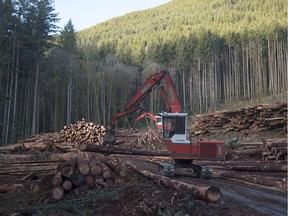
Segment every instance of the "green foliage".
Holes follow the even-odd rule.
[[[68,51],[72,52],[76,52],[76,37],[74,27],[72,23],[71,18],[66,25],[65,25],[63,30],[60,33],[59,42],[60,46],[67,50]]]
[[[211,50],[211,46],[219,40],[224,40],[231,46],[239,47],[245,37],[253,40],[262,37],[266,38],[270,37],[274,37],[277,31],[287,31],[287,2],[284,0],[270,1],[272,0],[248,0],[244,1],[220,0],[206,1],[194,0],[174,0],[164,5],[149,10],[138,12],[133,12],[121,17],[117,17],[84,30],[77,33],[80,44],[84,41],[88,43],[97,41],[95,45],[101,48],[104,43],[107,47],[111,42],[118,47],[115,51],[117,56],[122,60],[126,62],[143,63],[143,56],[140,60],[131,56],[139,56],[139,51],[141,51],[141,56],[146,55],[145,60],[152,60],[163,63],[167,63],[174,55],[174,48],[170,49],[169,45],[174,44],[182,37],[187,37],[192,34],[194,38],[198,38],[198,54],[203,55]]]

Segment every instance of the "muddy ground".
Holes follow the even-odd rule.
[[[270,215],[287,215],[287,186],[285,190],[273,187],[269,187],[231,179],[224,178],[217,174],[220,170],[214,169],[213,179],[197,179],[185,176],[179,176],[173,177],[177,180],[196,185],[211,186],[217,186],[221,191],[221,199],[215,203],[210,203],[196,199],[191,192],[187,191],[168,188],[152,181],[135,172],[130,178],[125,180],[121,185],[113,185],[106,188],[101,188],[89,186],[84,184],[65,194],[65,198],[57,202],[51,198],[51,189],[46,185],[48,181],[44,177],[26,180],[22,180],[15,178],[10,179],[6,177],[0,179],[0,184],[14,184],[15,188],[5,193],[0,193],[0,215],[77,215],[81,216],[86,215],[105,215],[109,216],[124,215],[151,215],[172,216],[205,215],[253,215],[257,216]],[[236,137],[239,139],[261,140],[265,138],[282,137],[287,135],[273,132],[258,134],[247,134],[233,132],[225,134],[225,139],[231,139]],[[129,160],[134,162],[142,169],[146,169],[153,172],[157,172],[157,166],[139,159],[141,157],[125,156],[125,160]],[[41,154],[34,157],[41,159]],[[215,134],[210,136],[215,139]],[[123,156],[118,157],[123,161]],[[2,161],[5,155],[1,155]]]

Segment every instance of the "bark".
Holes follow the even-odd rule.
[[[103,169],[101,165],[101,163],[95,156],[91,156],[93,157],[90,157],[89,164],[90,174],[93,175],[98,175],[102,173]]]
[[[85,175],[87,175],[88,174],[90,170],[89,165],[89,158],[87,154],[86,155],[84,154],[78,154],[77,157],[77,163],[78,169],[80,173],[80,174]]]
[[[81,143],[79,149],[82,151],[95,152],[99,153],[114,154],[122,154],[133,155],[137,155],[156,156],[168,156],[172,155],[170,153],[165,151],[159,152],[154,152],[141,150],[123,149],[125,148],[113,147],[112,153],[109,149],[109,147],[93,145],[94,144],[89,144]]]
[[[8,184],[3,184],[5,185],[0,185],[0,193],[4,193],[11,192],[15,191],[17,188],[23,188],[25,187],[21,184],[10,184],[12,185]]]
[[[130,169],[125,165],[117,159],[109,159],[105,157],[100,157],[100,160],[108,167],[120,176],[124,178],[128,177],[131,173],[131,169]]]
[[[61,172],[63,176],[67,177],[71,177],[74,173],[76,165],[76,159],[77,158],[73,157],[71,158],[67,161],[64,164],[61,169]]]
[[[203,200],[210,202],[217,202],[221,197],[221,193],[219,188],[212,186],[206,186],[194,185],[186,183],[171,179],[167,177],[156,174],[153,173],[146,170],[139,169],[139,168],[135,166],[132,162],[127,161],[127,165],[129,165],[132,169],[150,179],[151,179],[157,183],[160,183],[168,187],[176,189],[183,189],[187,191],[190,191],[195,197],[195,198]]]

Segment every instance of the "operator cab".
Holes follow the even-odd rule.
[[[173,143],[178,143],[189,142],[191,141],[187,140],[187,113],[168,113],[164,112],[166,113],[161,113],[162,120],[162,124],[163,138],[165,139],[169,139],[173,141]]]

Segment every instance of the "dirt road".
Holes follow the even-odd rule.
[[[236,180],[230,180],[222,178],[217,176],[217,171],[215,171],[215,176],[211,179],[203,179],[181,176],[175,177],[175,179],[188,183],[206,186],[214,186],[218,187],[221,191],[222,195],[220,208],[231,208],[227,211],[227,215],[230,215],[230,212],[234,209],[247,209],[251,214],[256,215],[264,215],[287,216],[287,193],[284,191],[272,189],[258,185],[245,184]],[[143,169],[147,169],[151,170],[157,174],[157,165],[147,162],[142,161],[140,164],[139,161],[134,161]],[[237,215],[247,214],[242,212]],[[224,210],[222,213],[226,211]]]
[[[193,183],[197,182],[199,184],[216,186],[220,188],[222,195],[222,201],[226,203],[229,207],[230,202],[236,203],[240,206],[243,206],[243,208],[248,207],[254,210],[256,214],[262,215],[266,215],[283,216],[287,215],[287,193],[285,192],[277,191],[261,187],[253,186],[237,182],[219,178],[215,178],[208,180],[198,180],[192,179],[188,177],[179,177],[178,179],[185,182],[189,183]]]

